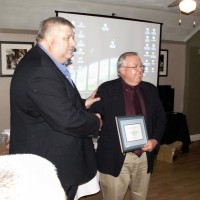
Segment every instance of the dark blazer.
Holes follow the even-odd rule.
[[[115,176],[118,176],[120,172],[126,155],[122,153],[121,150],[115,120],[115,116],[125,116],[125,105],[122,87],[122,79],[118,77],[118,79],[110,81],[104,83],[98,88],[98,92],[97,96],[101,96],[101,101],[97,102],[91,106],[91,112],[97,112],[101,114],[103,119],[103,124],[98,141],[98,145],[96,153],[98,170],[103,173],[108,174]],[[142,94],[143,94],[146,111],[146,123],[148,135],[149,139],[155,139],[160,142],[165,129],[166,119],[165,113],[158,95],[157,88],[153,84],[141,81],[140,85]],[[152,153],[147,152],[148,164],[148,172],[152,172],[153,168],[153,163],[155,155],[155,149]]]
[[[72,86],[69,82],[56,66],[52,60],[37,45],[28,52],[17,67],[11,82],[10,98],[11,106],[11,127],[10,150],[10,154],[23,153],[32,153],[44,157],[53,163],[58,168],[58,175],[64,188],[67,188],[72,185],[83,183],[89,180],[95,176],[97,170],[94,155],[94,148],[91,136],[98,135],[99,127],[99,119],[93,114],[87,112],[84,105],[85,101],[80,96],[76,88]]]

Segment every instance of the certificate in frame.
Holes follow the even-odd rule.
[[[128,152],[133,150],[142,148],[147,142],[148,141],[148,137],[145,123],[144,116],[115,116],[118,133],[122,153]]]

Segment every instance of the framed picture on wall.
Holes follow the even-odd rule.
[[[34,43],[35,42],[18,42],[4,41],[0,41],[0,76],[12,76],[16,67],[19,62],[28,51],[33,47]]]
[[[168,50],[164,49],[163,48],[160,52],[159,68],[159,76],[167,76],[168,74]]]

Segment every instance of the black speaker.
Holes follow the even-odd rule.
[[[165,111],[167,113],[174,112],[174,89],[170,87],[172,86],[168,85],[159,85],[158,88],[159,95]]]

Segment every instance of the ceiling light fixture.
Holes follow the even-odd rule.
[[[185,13],[189,13],[195,11],[196,7],[196,1],[194,0],[184,0],[180,2],[179,5],[180,11]]]

